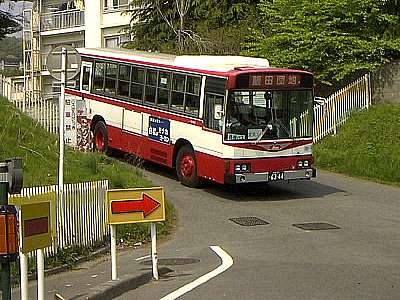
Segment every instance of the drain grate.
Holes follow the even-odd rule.
[[[232,218],[228,219],[242,226],[251,226],[262,225],[266,225],[270,224],[270,223],[264,220],[260,219],[256,217],[239,217],[237,218]]]
[[[199,263],[200,261],[199,259],[189,258],[168,258],[164,259],[160,258],[162,259],[158,259],[158,264],[160,265],[173,266],[190,264]],[[151,265],[152,263],[152,261],[151,260],[147,260],[141,263],[143,265]]]
[[[327,223],[301,223],[299,224],[294,224],[292,225],[296,227],[305,230],[324,230],[341,229],[338,226]]]

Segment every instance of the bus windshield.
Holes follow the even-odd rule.
[[[264,91],[233,91],[229,93],[228,101],[226,109],[225,140],[230,141],[251,141],[270,140],[308,137],[312,137],[313,107],[313,99],[312,90],[280,91],[275,91],[268,90]]]

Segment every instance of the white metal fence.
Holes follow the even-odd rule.
[[[38,122],[48,131],[52,133],[58,133],[59,116],[58,111],[58,103],[55,103],[51,100],[47,100],[40,97],[36,99],[32,99],[29,93],[24,94],[24,80],[23,76],[15,77],[5,77],[0,74],[0,95],[8,99],[20,110]]]
[[[367,109],[371,104],[370,74],[366,74],[353,83],[340,90],[328,97],[324,105],[316,105],[314,108],[314,142],[315,142],[321,139],[325,136],[332,133],[336,134],[337,126],[345,122],[353,111]]]
[[[103,241],[105,237],[110,233],[107,224],[107,219],[106,192],[108,188],[108,180],[99,181],[71,184],[65,184],[64,187],[63,197],[57,197],[56,202],[56,238],[51,247],[45,249],[46,256],[54,255],[61,249],[70,246],[90,246],[99,241]],[[28,188],[24,188],[21,193],[21,196],[31,196],[54,192],[58,195],[58,185]]]

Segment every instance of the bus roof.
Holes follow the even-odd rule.
[[[178,56],[154,52],[148,52],[117,48],[78,48],[78,52],[83,55],[114,59],[120,59],[128,61],[134,61],[152,63],[171,66],[217,72],[226,72],[234,70],[236,68],[246,67],[259,69],[262,68],[268,68],[270,67],[268,59],[239,56],[220,56],[198,55],[186,55]]]

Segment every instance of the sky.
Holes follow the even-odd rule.
[[[22,16],[22,14],[23,10],[31,7],[33,3],[25,1],[21,1],[10,3],[10,1],[4,1],[4,3],[1,3],[0,6],[0,10],[9,12],[14,15],[18,16]],[[22,33],[21,31],[10,36],[22,37]]]

